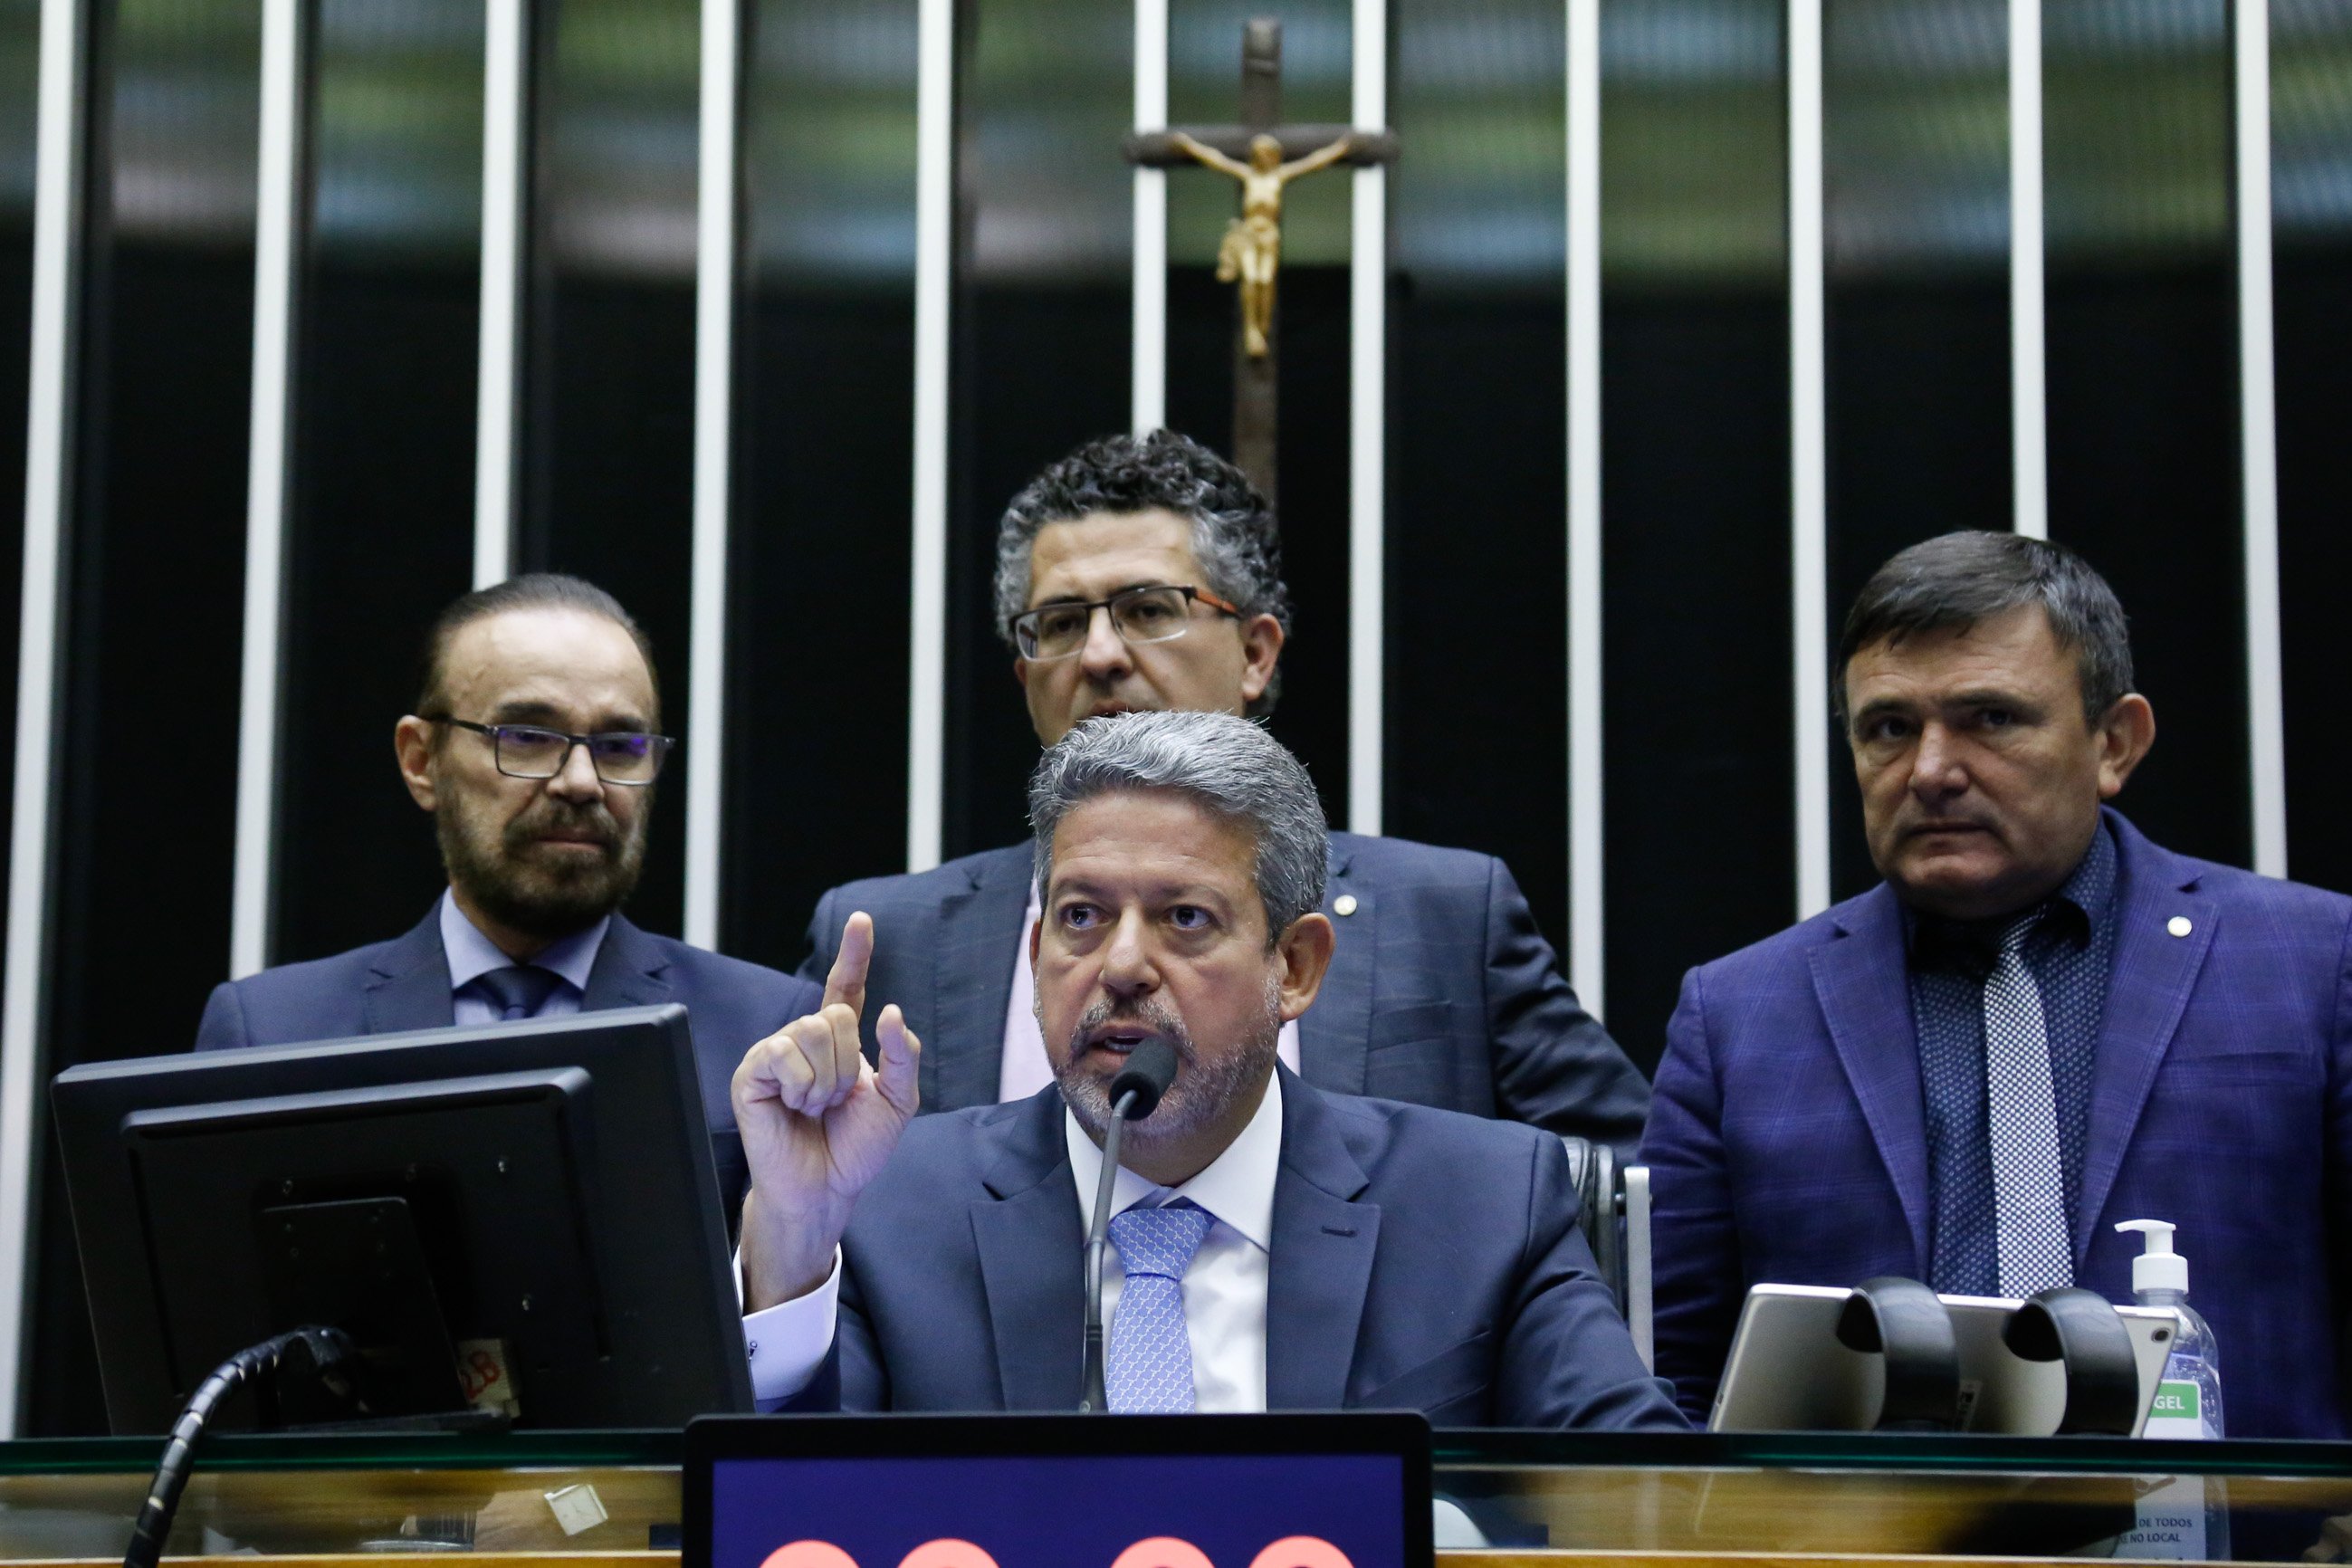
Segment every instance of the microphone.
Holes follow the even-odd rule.
[[[1108,1244],[1108,1226],[1125,1123],[1150,1116],[1177,1075],[1180,1064],[1174,1047],[1156,1037],[1135,1047],[1108,1088],[1113,1115],[1104,1133],[1101,1166],[1085,1251],[1087,1297],[1083,1351],[1084,1391],[1080,1411],[1099,1414],[1108,1410],[1102,1313],[1103,1271]]]

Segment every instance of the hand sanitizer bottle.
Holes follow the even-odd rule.
[[[2173,1248],[2174,1225],[2161,1220],[2137,1219],[2117,1225],[2117,1231],[2140,1233],[2145,1238],[2145,1252],[2134,1261],[2132,1284],[2139,1306],[2171,1310],[2179,1322],[2143,1434],[2149,1438],[2221,1439],[2225,1432],[2217,1346],[2210,1325],[2188,1302],[2188,1264]],[[2139,1500],[2140,1528],[2126,1538],[2116,1555],[2224,1559],[2229,1557],[2226,1484],[2218,1478],[2182,1477],[2165,1482]]]

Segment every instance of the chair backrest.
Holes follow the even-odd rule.
[[[1648,1169],[1619,1166],[1613,1148],[1573,1134],[1560,1134],[1579,1203],[1579,1226],[1595,1258],[1601,1275],[1624,1317],[1644,1365],[1654,1368],[1652,1310]]]

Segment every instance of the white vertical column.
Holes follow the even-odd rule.
[[[739,240],[742,5],[746,0],[702,0],[698,216],[695,418],[688,729],[684,935],[688,943],[715,951],[719,943],[721,810],[725,758],[726,638]]]
[[[2012,410],[2013,531],[2036,540],[2048,538],[2047,502],[2043,180],[2043,116],[2041,0],[2010,0],[2008,84],[2011,216],[2011,334]]]
[[[80,94],[88,0],[42,0],[40,24],[25,522],[4,995],[0,995],[0,1439],[17,1436],[37,1149],[50,893],[54,752],[63,626],[62,585],[73,458],[77,295],[82,214],[79,197],[85,135]]]
[[[509,576],[516,489],[516,456],[529,131],[527,118],[530,19],[528,0],[486,0],[483,132],[474,586],[486,586]]]
[[[297,272],[302,227],[308,126],[302,69],[308,0],[263,0],[247,515],[230,964],[233,978],[263,969],[268,960],[278,738],[284,550],[289,490]]]
[[[1139,436],[1165,425],[1167,216],[1164,171],[1139,166],[1133,172],[1130,427]],[[1134,10],[1134,129],[1139,132],[1163,130],[1167,123],[1169,56],[1167,0],[1136,0]]]
[[[953,0],[919,0],[917,219],[910,652],[908,721],[908,868],[921,871],[940,863],[944,777],[950,321],[953,237]]]
[[[2237,0],[2233,35],[2235,78],[2235,174],[2245,612],[2254,868],[2263,874],[2284,878],[2288,868],[2281,662],[2273,306],[2269,0]]]
[[[1825,294],[1822,116],[1822,0],[1790,0],[1788,16],[1789,227],[1791,396],[1791,551],[1797,903],[1801,920],[1828,906],[1830,887],[1828,644],[1826,532]]]
[[[1385,582],[1384,564],[1386,309],[1386,169],[1375,163],[1353,171],[1350,264],[1349,658],[1349,822],[1352,831],[1371,836],[1382,831]],[[1378,130],[1387,126],[1387,0],[1354,0],[1352,119],[1359,129]]]
[[[1567,14],[1567,227],[1568,591],[1570,980],[1587,1009],[1601,1016],[1605,992],[1601,543],[1601,0],[1569,0]]]

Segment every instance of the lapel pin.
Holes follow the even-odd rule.
[[[2184,938],[2189,935],[2193,929],[2193,924],[2188,917],[2176,915],[2168,921],[2167,930],[2175,938]]]
[[[1334,900],[1333,909],[1338,915],[1343,917],[1352,915],[1360,906],[1357,898],[1351,894],[1341,894]]]

